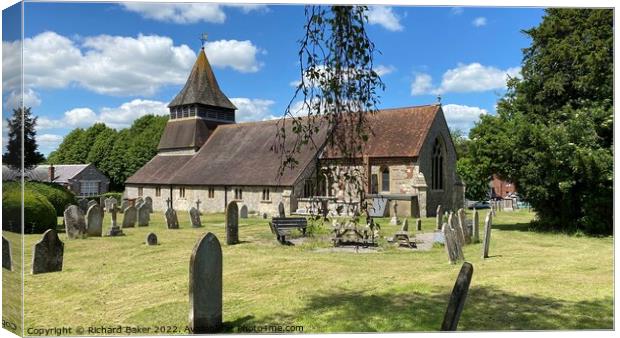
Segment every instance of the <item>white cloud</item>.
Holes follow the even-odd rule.
[[[111,95],[154,95],[162,86],[184,84],[190,70],[195,61],[196,55],[187,45],[175,46],[171,38],[163,36],[145,35],[130,37],[103,35],[81,38],[73,40],[53,32],[44,32],[32,38],[24,39],[24,80],[26,88],[63,88],[76,84],[97,93]],[[255,59],[259,49],[249,41],[222,40],[210,42],[211,64],[217,67],[230,67],[241,72],[253,72],[259,69],[261,64]],[[16,90],[20,83],[20,74],[13,69],[19,69],[19,58],[8,57],[19,53],[19,44],[14,42],[3,42],[3,55],[7,56],[3,63],[3,71],[6,75],[3,80],[5,91]]]
[[[394,72],[396,69],[395,67],[391,65],[387,66],[383,65],[380,64],[373,68],[374,71],[381,77],[382,77],[389,74]]]
[[[231,98],[232,103],[239,109],[236,112],[236,119],[238,122],[249,121],[257,121],[276,118],[273,114],[271,109],[275,102],[271,100],[265,99],[236,98],[235,98]]]
[[[467,134],[469,130],[473,127],[475,122],[479,120],[481,114],[482,115],[488,114],[487,110],[477,107],[454,104],[448,104],[442,106],[448,124],[451,130],[459,129]]]
[[[83,107],[74,109],[64,112],[63,117],[59,119],[51,119],[45,116],[39,117],[36,130],[68,128],[86,128],[97,122],[103,122],[109,127],[119,129],[129,127],[135,119],[148,114],[159,115],[167,115],[169,111],[166,103],[158,101],[137,99],[124,103],[117,107],[103,107],[98,114],[90,108]]]
[[[22,100],[22,94],[17,90],[12,90],[7,96],[4,103],[4,107],[7,111],[11,111],[21,106]],[[23,97],[23,103],[25,107],[37,107],[41,104],[41,100],[38,95],[34,90],[28,88],[24,90]]]
[[[478,63],[473,63],[469,64],[460,64],[455,68],[447,70],[443,75],[441,85],[437,88],[433,87],[431,75],[425,74],[421,74],[417,75],[412,84],[411,95],[433,94],[441,94],[451,92],[480,92],[498,89],[505,89],[508,78],[520,76],[520,67],[516,67],[508,68],[503,70],[492,66],[485,66]]]
[[[481,27],[486,25],[487,23],[487,19],[484,17],[477,17],[472,21],[472,25],[476,27]]]
[[[224,5],[205,3],[179,3],[175,4],[169,3],[144,3],[134,2],[121,4],[126,10],[138,13],[146,18],[164,22],[171,22],[179,24],[189,24],[201,22],[218,23],[224,23],[226,19],[226,15],[224,11],[224,7],[234,7],[239,9],[246,14],[252,11],[262,10],[266,10],[267,6],[258,4],[238,4]]]
[[[62,141],[64,137],[59,135],[53,134],[43,134],[36,136],[36,141],[39,147],[39,151],[44,152],[42,153],[47,154],[52,151],[55,150]]]
[[[432,93],[433,89],[432,81],[432,77],[427,74],[422,73],[416,75],[414,80],[411,85],[411,95],[419,95]]]
[[[261,68],[262,64],[258,62],[256,57],[260,50],[249,40],[242,41],[234,40],[218,40],[220,41],[207,42],[205,45],[205,51],[212,65],[217,67],[224,68],[229,67],[238,71],[246,73],[251,72],[256,72]]]
[[[374,25],[379,25],[390,31],[402,31],[403,27],[400,23],[400,18],[392,11],[392,7],[386,6],[370,6],[368,13],[368,20],[369,24]]]
[[[464,10],[464,8],[462,7],[452,7],[451,10],[451,14],[454,15],[459,15],[463,14]]]

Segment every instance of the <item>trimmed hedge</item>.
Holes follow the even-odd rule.
[[[48,229],[55,229],[57,224],[56,210],[53,205],[49,202],[45,196],[32,189],[27,184],[24,193],[24,233],[42,233]],[[15,182],[3,182],[2,211],[3,230],[17,232],[21,232],[21,191],[19,183]]]
[[[45,196],[48,200],[53,206],[55,210],[57,216],[63,216],[64,211],[67,206],[72,204],[77,205],[77,200],[75,196],[72,192],[65,188],[57,184],[52,183],[36,182],[26,182],[26,189],[31,189]]]
[[[122,197],[123,193],[121,192],[109,192],[99,195],[105,198],[112,197],[114,197],[119,203],[122,201]],[[97,198],[99,198],[98,196]]]

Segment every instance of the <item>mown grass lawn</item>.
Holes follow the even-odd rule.
[[[188,268],[191,251],[198,239],[207,232],[216,233],[223,247],[224,269],[224,320],[227,331],[237,332],[241,326],[266,325],[302,325],[305,332],[437,331],[439,327],[460,265],[449,265],[443,247],[437,246],[426,252],[396,249],[384,244],[377,253],[329,252],[330,242],[316,238],[297,246],[282,246],[277,244],[265,220],[254,218],[242,219],[239,232],[242,243],[234,246],[225,246],[224,215],[203,215],[203,229],[191,229],[187,213],[179,213],[182,229],[166,230],[163,214],[154,213],[150,227],[124,229],[125,237],[69,240],[61,233],[65,246],[64,268],[61,273],[30,275],[32,247],[41,235],[27,235],[25,239],[25,328],[57,326],[174,326],[186,328],[188,315]],[[481,244],[468,245],[463,252],[475,269],[468,298],[458,330],[498,330],[613,329],[613,237],[595,238],[528,231],[526,223],[534,216],[524,211],[499,213],[495,219],[489,259],[481,259]],[[160,246],[150,247],[143,244],[147,233],[152,231],[158,235]],[[380,221],[383,236],[391,236],[396,229],[386,220]],[[434,217],[423,220],[424,232],[434,231]],[[5,233],[14,243],[18,236]],[[109,216],[105,215],[105,229],[109,224]],[[3,282],[11,273],[3,272]]]

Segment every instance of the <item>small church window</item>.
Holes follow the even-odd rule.
[[[185,187],[180,187],[179,190],[179,197],[181,198],[185,198]]]
[[[240,188],[236,189],[235,190],[235,199],[238,200],[242,200],[243,198],[242,193],[243,195],[242,189]]]
[[[138,187],[138,196],[141,196],[139,197],[143,196],[143,187]]]
[[[444,188],[443,183],[444,185],[443,172],[443,160],[442,147],[439,139],[436,139],[433,147],[432,160],[432,166],[431,170],[432,180],[431,188],[435,190],[441,190]]]
[[[214,197],[214,189],[215,188],[211,187],[209,188],[208,189],[208,198],[213,199]]]
[[[381,180],[382,178],[381,185],[381,190],[384,192],[389,192],[390,190],[390,175],[389,168],[385,167],[381,169]]]
[[[161,195],[161,187],[156,187],[155,190],[155,195],[156,197],[160,197]]]
[[[267,201],[271,200],[270,199],[270,191],[267,187],[266,189],[263,189],[262,196],[262,200]]]

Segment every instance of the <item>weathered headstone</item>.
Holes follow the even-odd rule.
[[[238,218],[239,214],[238,207],[236,202],[231,201],[226,208],[226,241],[227,245],[233,245],[239,243],[238,232]]]
[[[166,222],[168,230],[169,229],[179,229],[179,224],[177,214],[175,210],[171,208],[168,208],[165,213]]]
[[[12,271],[12,252],[11,248],[10,243],[3,235],[2,237],[2,267],[10,271]]]
[[[122,213],[124,213],[125,209],[127,209],[128,208],[130,204],[128,200],[127,199],[123,199],[121,203],[120,210],[118,210]]]
[[[33,274],[62,271],[64,251],[64,244],[60,239],[54,229],[48,229],[43,235],[41,240],[35,244],[33,250],[32,273]]]
[[[483,258],[488,258],[491,236],[492,218],[492,214],[493,213],[489,212],[486,217],[485,222],[485,230],[483,244]]]
[[[88,208],[88,200],[83,198],[80,198],[78,201],[78,206],[82,211],[82,213],[86,213],[86,212]]]
[[[473,273],[473,267],[469,262],[464,262],[458,276],[452,291],[450,298],[441,327],[441,331],[456,331],[462,310],[463,310]]]
[[[463,231],[463,229],[461,228],[456,215],[452,212],[451,211],[448,219],[449,219],[448,223],[451,225],[452,229],[456,230],[458,244],[462,247],[465,243],[465,237]]]
[[[416,222],[416,231],[422,231],[422,223],[421,219],[417,219]]]
[[[134,204],[136,208],[137,209],[141,207],[145,203],[144,200],[140,199],[141,200],[136,200],[136,202]]]
[[[153,202],[151,197],[149,196],[148,196],[144,198],[144,202],[147,207],[148,207],[149,213],[153,213]]]
[[[283,202],[280,202],[278,205],[278,213],[279,217],[286,217],[285,212],[285,208]]]
[[[148,206],[144,201],[137,209],[137,222],[138,226],[148,226],[150,221],[150,211]]]
[[[190,259],[189,276],[189,302],[190,306],[189,317],[189,326],[193,334],[209,333],[220,332],[222,328],[222,308],[223,302],[222,289],[223,285],[222,280],[222,255],[221,246],[216,236],[209,232],[198,242],[194,248]]]
[[[86,231],[89,236],[98,237],[102,237],[103,215],[103,211],[101,207],[96,203],[94,205],[90,206],[87,212],[86,217]]]
[[[399,223],[399,221],[397,217],[397,202],[395,201],[393,201],[393,206],[392,204],[393,212],[392,217],[390,221],[390,224],[393,225],[398,225]]]
[[[466,217],[465,212],[463,208],[461,208],[457,211],[458,221],[459,227],[460,227],[463,233],[464,237],[464,243],[467,244],[471,243],[471,235],[467,226],[466,221]]]
[[[146,244],[150,246],[153,246],[158,244],[158,240],[156,234],[151,232],[151,233],[148,234],[146,238]]]
[[[70,205],[64,212],[64,221],[67,235],[69,239],[75,239],[82,238],[86,237],[86,227],[84,215],[79,207],[75,205]]]
[[[137,211],[136,207],[132,206],[128,206],[124,211],[124,214],[123,219],[122,228],[126,228],[135,227],[137,220]]]
[[[248,218],[248,209],[247,205],[242,205],[240,209],[239,210],[239,218]]]
[[[193,228],[198,228],[202,226],[200,216],[200,214],[197,208],[193,207],[189,209],[189,214],[191,223]]]
[[[87,209],[94,205],[98,205],[97,201],[93,200],[89,200],[87,204]]]
[[[473,243],[479,243],[480,240],[479,235],[479,215],[477,210],[475,209],[474,208],[473,213],[472,229],[473,235]]]
[[[437,206],[436,215],[436,229],[441,229],[443,222],[443,213],[441,205],[439,205]]]
[[[122,236],[125,234],[121,231],[123,230],[118,226],[117,221],[117,215],[118,209],[114,203],[113,206],[111,210],[110,209],[111,219],[111,226],[107,234],[107,236]]]
[[[267,219],[268,217],[267,213],[263,213],[262,216],[263,219]]]
[[[406,218],[404,218],[402,222],[401,232],[402,231],[408,231],[408,219]]]
[[[114,207],[115,209],[118,205],[118,201],[113,197],[110,197],[105,200],[105,207],[106,211],[111,212]]]
[[[449,262],[450,264],[454,264],[457,261],[458,257],[455,241],[453,234],[453,231],[447,223],[444,223],[442,227],[442,231],[444,238],[444,247],[448,256]]]

